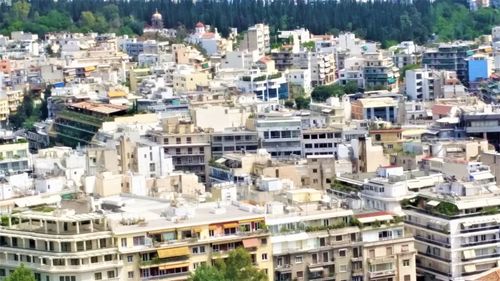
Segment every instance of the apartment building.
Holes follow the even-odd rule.
[[[339,80],[340,84],[345,85],[349,83],[356,83],[357,87],[364,88],[365,86],[365,81],[363,72],[364,66],[364,59],[361,57],[349,57],[344,60],[344,67],[339,70]]]
[[[23,138],[12,135],[5,135],[0,137],[0,172],[5,174],[14,173],[19,173],[31,171],[32,170],[29,149],[29,144],[27,140]]]
[[[463,175],[463,180],[455,176],[446,176],[444,182],[439,183],[433,188],[420,191],[418,197],[407,201],[404,205],[406,216],[406,225],[416,240],[415,247],[418,252],[416,262],[418,274],[422,275],[425,280],[476,280],[480,274],[497,267],[499,260],[497,249],[498,234],[497,230],[500,217],[498,210],[500,204],[499,191],[492,174],[486,165],[474,165]]]
[[[86,101],[68,104],[65,109],[57,113],[52,126],[49,131],[49,135],[53,142],[74,148],[80,145],[89,145],[97,132],[101,127],[103,122],[107,121],[111,121],[117,116],[122,116],[127,114],[128,106],[99,103]]]
[[[274,157],[287,157],[293,155],[302,155],[302,147],[301,142],[302,138],[301,133],[301,128],[302,122],[300,117],[292,116],[278,116],[268,115],[259,117],[255,122],[257,132],[259,137],[260,147],[264,148]]]
[[[431,49],[424,52],[422,60],[422,64],[430,68],[441,70],[448,70],[455,71],[459,79],[463,83],[467,82],[468,75],[467,68],[467,63],[466,58],[474,53],[471,50],[471,43],[454,43],[452,44],[440,44],[437,49]]]
[[[378,120],[387,121],[393,123],[397,122],[398,112],[398,101],[392,98],[388,97],[378,97],[374,98],[361,98],[357,100],[352,102],[352,118],[358,120]]]
[[[310,155],[306,157],[307,161],[308,177],[307,176],[308,182],[304,183],[314,189],[325,190],[331,188],[331,185],[336,175],[336,163],[334,155]]]
[[[248,29],[239,45],[239,51],[245,50],[252,51],[257,50],[260,56],[262,56],[270,52],[270,35],[269,26],[261,23],[250,27]]]
[[[272,235],[270,239],[273,251],[274,270],[275,280],[283,281],[300,280],[362,280],[362,272],[352,275],[351,270],[351,259],[362,259],[361,238],[358,227],[350,225],[353,214],[352,210],[343,209],[331,205],[319,203],[320,198],[311,196],[310,204],[303,201],[296,201],[294,205],[288,206],[278,202],[271,202],[267,204],[268,214],[266,218],[266,224]]]
[[[391,91],[398,91],[399,70],[394,64],[391,57],[388,53],[381,51],[377,51],[373,52],[367,52],[363,54],[364,62],[363,74],[365,81],[365,87],[382,87],[386,88]]]
[[[271,161],[271,155],[264,150],[260,149],[255,153],[226,153],[221,157],[211,162],[209,167],[210,171],[210,181],[213,183],[218,183],[231,182],[237,184],[251,184],[255,166],[256,164],[260,164],[264,165]]]
[[[273,280],[272,248],[268,233],[264,228],[265,217],[259,208],[251,208],[240,203],[231,204],[217,203],[208,203],[193,205],[167,201],[120,196],[106,198],[107,202],[125,203],[120,209],[123,214],[110,214],[110,218],[113,222],[114,241],[122,258],[123,265],[122,276],[131,280],[146,280],[185,281],[196,268],[204,264],[211,264],[217,259],[226,258],[231,250],[242,247],[249,251],[256,266],[268,274],[269,280]]]
[[[241,76],[239,80],[236,81],[237,86],[242,92],[247,93],[255,93],[257,96],[257,98],[263,101],[277,101],[285,99],[288,99],[289,95],[288,83],[285,75],[279,72],[271,74],[265,72],[261,72],[257,69],[258,70],[251,70],[247,75]]]
[[[302,147],[303,155],[307,156],[314,155],[336,155],[337,149],[337,145],[343,141],[342,136],[342,132],[340,129],[332,128],[312,128],[303,130],[302,135]]]
[[[381,280],[388,281],[392,280],[403,281],[416,281],[417,279],[415,266],[416,262],[415,239],[406,233],[401,217],[394,216],[391,212],[369,212],[365,213],[356,214],[355,217],[361,229],[362,253],[357,259],[352,258],[352,273],[361,273],[360,269],[362,264],[363,272],[363,278],[353,279],[354,280]]]
[[[334,83],[336,80],[336,74],[335,55],[332,53],[324,53],[316,52],[312,53],[311,62],[311,81],[313,87],[321,85],[326,85]]]
[[[229,129],[219,132],[215,132],[211,134],[211,145],[212,157],[219,157],[223,155],[228,153],[247,152],[254,153],[257,151],[259,142],[258,141],[258,135],[256,131],[252,131],[244,129],[234,128],[236,129]]]
[[[406,94],[411,100],[424,101],[431,101],[436,98],[435,91],[435,72],[427,69],[415,69],[411,70],[407,70],[405,74],[405,78]]]
[[[116,281],[125,279],[121,272],[124,262],[118,252],[108,221],[104,215],[87,211],[77,213],[72,209],[57,209],[48,207],[36,208],[9,215],[7,223],[0,228],[0,278],[10,274],[14,269],[22,264],[34,271],[35,280],[52,281],[74,281],[105,280]]]
[[[164,123],[162,131],[155,130],[149,132],[150,139],[155,142],[163,145],[166,154],[171,155],[175,170],[187,171],[194,173],[200,177],[201,181],[206,181],[208,174],[208,163],[211,156],[210,140],[210,136],[207,132],[195,127],[193,123],[180,120],[176,118],[167,118]]]

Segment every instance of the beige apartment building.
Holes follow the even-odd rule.
[[[208,176],[208,164],[211,157],[210,139],[210,135],[202,129],[195,127],[193,123],[180,120],[176,118],[170,118],[164,121],[162,131],[150,131],[149,134],[152,141],[163,145],[166,154],[171,155],[175,170],[188,171],[196,174],[200,177],[201,181],[205,181]]]
[[[242,40],[239,45],[239,50],[241,51],[245,50],[252,51],[257,50],[260,56],[262,56],[270,52],[270,35],[269,26],[264,24],[256,24],[256,25],[249,27]]]

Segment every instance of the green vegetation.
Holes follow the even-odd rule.
[[[22,104],[18,107],[16,113],[9,115],[9,123],[13,128],[18,129],[20,128],[29,129],[33,128],[34,123],[40,120],[42,113],[40,104],[35,104],[33,96],[33,92],[29,94],[25,94],[23,100]]]
[[[301,109],[308,109],[310,104],[310,100],[309,98],[301,97],[297,97],[296,99],[295,97],[295,102],[296,108],[300,110]]]
[[[455,205],[451,203],[447,202],[440,202],[437,206],[432,209],[434,212],[447,216],[454,216],[458,214],[459,212],[458,207]]]
[[[303,47],[310,51],[314,51],[315,46],[315,42],[313,41],[309,41],[304,43],[303,42],[302,47]]]
[[[305,229],[306,232],[311,232],[327,230],[340,229],[345,227],[348,225],[344,222],[339,222],[337,223],[332,225],[326,226],[307,226]]]
[[[500,211],[499,207],[495,206],[491,206],[487,207],[484,207],[482,211],[482,214],[485,215],[489,215],[498,214]]]
[[[165,26],[170,27],[186,26],[189,30],[199,20],[218,28],[225,35],[229,35],[229,27],[235,27],[239,30],[245,30],[254,23],[263,22],[270,24],[273,47],[278,46],[277,31],[299,27],[305,27],[315,34],[337,34],[341,31],[350,31],[364,38],[381,42],[385,47],[404,40],[413,40],[419,43],[426,43],[434,32],[441,40],[462,39],[470,39],[479,35],[490,33],[492,26],[500,24],[499,9],[484,8],[474,12],[468,11],[466,1],[438,0],[432,3],[427,0],[415,0],[412,4],[396,1],[373,1],[369,2],[343,1],[309,1],[301,0],[249,1],[241,0],[231,1],[227,0],[217,1],[180,1],[170,0],[132,1],[118,0],[110,2],[105,0],[74,1],[68,0],[13,0],[13,7],[0,6],[0,33],[7,34],[15,30],[22,30],[39,34],[61,31],[76,31],[115,32],[119,34],[141,34],[145,22],[149,23],[151,16],[156,9],[163,13]]]
[[[326,101],[329,97],[340,97],[346,94],[352,94],[357,92],[358,90],[357,84],[352,81],[344,85],[336,84],[328,85],[324,85],[315,87],[311,95],[313,100],[318,102],[322,102]]]
[[[34,281],[36,280],[33,272],[28,268],[23,265],[25,264],[22,264],[14,270],[14,272],[7,276],[4,280],[5,281]]]
[[[235,280],[250,281],[267,281],[267,274],[253,265],[250,254],[243,248],[238,248],[235,250],[230,252],[228,259],[223,259],[221,258],[216,260],[214,266],[205,265],[199,266],[189,279],[191,281],[231,281]]]
[[[416,69],[420,67],[420,65],[416,64],[409,64],[400,69],[399,74],[400,74],[399,78],[399,82],[403,82],[405,78],[405,75],[407,70],[411,70]]]
[[[37,206],[31,209],[34,211],[39,212],[51,212],[55,210],[55,208],[54,207],[43,205],[45,206]]]
[[[360,191],[356,188],[352,186],[336,180],[335,179],[331,185],[331,187],[332,189],[347,193],[352,192],[357,192]]]

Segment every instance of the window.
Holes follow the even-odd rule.
[[[342,235],[337,235],[335,239],[337,240],[335,241],[342,241]]]
[[[346,256],[346,250],[339,250],[339,256],[344,257]]]
[[[104,256],[104,261],[111,261],[113,259],[113,255],[109,254]]]
[[[313,169],[313,173],[317,173],[318,172],[317,169]]]
[[[268,256],[267,253],[263,253],[262,255],[262,259],[263,261],[267,261],[268,260]]]
[[[379,134],[375,134],[375,140],[377,141],[381,141],[381,135]]]
[[[401,246],[401,251],[404,252],[408,252],[409,251],[409,247],[408,244],[405,244]]]
[[[295,263],[299,264],[303,262],[303,256],[295,256]]]
[[[0,269],[0,276],[6,276],[6,274],[5,269]]]
[[[405,259],[404,261],[403,259],[403,266],[405,266],[405,267],[410,265],[410,260],[409,259]]]
[[[133,256],[132,255],[128,255],[127,257],[127,261],[128,263],[132,263],[133,261]]]
[[[137,237],[133,237],[133,245],[136,246],[144,245],[145,243],[145,237],[143,236],[135,236]]]
[[[339,270],[339,272],[346,272],[347,270],[347,265],[340,265]]]
[[[264,238],[262,239],[261,240],[261,244],[263,245],[267,245],[267,240],[268,239]]]
[[[127,247],[127,239],[125,238],[121,238],[121,246],[123,247]]]
[[[411,275],[404,275],[404,281],[411,281]]]
[[[386,247],[386,255],[392,255],[393,253],[393,248],[391,247]]]
[[[112,271],[108,271],[107,274],[108,279],[114,278],[115,276],[115,272],[113,269]]]
[[[91,258],[91,263],[97,263],[98,261],[98,257],[96,256],[92,257]]]
[[[370,250],[369,251],[369,257],[371,258],[375,258],[375,251],[376,250],[372,249]]]
[[[303,271],[298,271],[297,274],[297,278],[303,278]]]
[[[133,279],[134,277],[134,272],[133,271],[129,271],[128,273],[128,277],[129,279]]]
[[[102,273],[100,272],[94,274],[94,279],[97,280],[102,280]]]

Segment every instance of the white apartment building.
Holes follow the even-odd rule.
[[[239,45],[239,50],[245,50],[252,51],[257,50],[260,56],[262,56],[270,52],[270,37],[269,26],[264,24],[256,24],[256,25],[249,27],[242,40]]]
[[[9,215],[8,224],[0,228],[0,278],[10,274],[14,269],[22,264],[33,270],[36,280],[53,281],[76,281],[101,280],[117,281],[126,279],[121,274],[121,268],[124,262],[120,257],[108,223],[104,215],[96,213],[77,213],[73,210],[61,209],[50,212],[42,211],[31,210]]]
[[[288,83],[294,84],[299,86],[303,88],[305,93],[307,94],[311,93],[312,89],[311,71],[308,69],[289,69],[286,74],[287,79]]]
[[[465,180],[461,180],[458,176],[447,176],[443,182],[430,189],[420,191],[418,197],[405,202],[406,225],[416,239],[417,259],[417,272],[427,280],[448,280],[452,281],[475,280],[480,274],[497,267],[500,257],[498,253],[498,242],[500,238],[498,230],[500,199],[500,191],[496,185],[488,166],[472,163],[463,165],[461,174]]]
[[[339,128],[328,127],[324,128],[312,128],[302,131],[302,149],[304,156],[315,155],[336,155],[337,149],[338,144],[343,142],[342,136],[342,132]]]
[[[279,72],[271,74],[271,73],[262,72],[258,69],[254,69],[256,70],[252,70],[245,75],[240,77],[236,83],[238,88],[245,93],[255,93],[257,96],[257,98],[263,101],[277,101],[281,99],[288,99],[288,85],[287,80],[285,75]]]
[[[300,117],[292,116],[264,116],[256,120],[256,130],[260,139],[261,147],[266,149],[273,157],[285,157],[293,155],[302,155],[301,138],[301,121]]]
[[[376,172],[376,176],[367,180],[362,186],[361,197],[364,208],[390,212],[396,214],[403,215],[400,200],[407,199],[414,197],[414,193],[409,191],[408,186],[404,172],[403,167],[388,167],[380,167]]]
[[[344,60],[344,68],[339,71],[339,80],[340,84],[345,85],[351,82],[355,82],[360,88],[364,88],[365,82],[363,73],[364,59],[361,57],[349,57]]]
[[[435,91],[435,80],[436,78],[435,71],[426,69],[414,69],[412,70],[407,70],[405,76],[405,81],[406,93],[408,97],[412,100],[425,101],[431,101],[436,98]]]
[[[222,69],[251,69],[252,67],[261,57],[258,52],[258,50],[248,51],[247,49],[242,51],[235,51],[227,52],[221,62],[220,67]]]
[[[314,86],[331,84],[336,81],[336,77],[335,56],[333,53],[312,53],[311,62],[311,75],[312,85]]]

